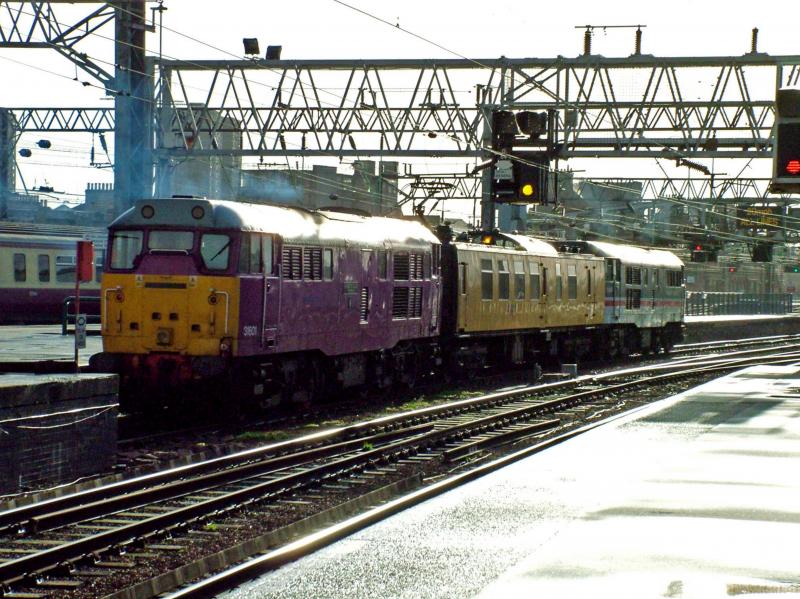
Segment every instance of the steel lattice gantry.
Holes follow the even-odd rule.
[[[113,127],[115,135],[115,198],[119,211],[125,208],[137,198],[149,196],[152,192],[153,169],[151,156],[154,107],[151,66],[145,59],[145,33],[148,28],[145,17],[145,0],[114,0],[107,2],[84,0],[55,0],[50,2],[14,2],[0,1],[0,48],[50,48],[67,58],[100,84],[74,79],[82,85],[100,87],[114,99],[113,120],[108,109],[74,108],[19,109],[13,111],[19,132],[34,130],[51,131],[87,131],[98,132]],[[113,61],[93,58],[82,50],[83,42],[111,23],[115,26],[113,36],[105,33],[106,38],[115,40]],[[101,4],[71,24],[59,19],[55,5],[67,3],[74,4]],[[99,65],[103,62],[115,65],[112,74]]]
[[[397,156],[472,157],[486,154],[485,122],[493,109],[555,110],[557,140],[563,144],[561,157],[770,157],[775,88],[798,81],[800,56],[772,56],[757,53],[736,57],[698,58],[662,58],[640,55],[623,58],[584,56],[578,58],[458,60],[161,61],[158,95],[161,110],[174,116],[161,122],[163,140],[168,139],[164,127],[194,140],[233,130],[243,132],[242,149],[226,150],[188,142],[182,148],[156,143],[160,158],[199,155]]]

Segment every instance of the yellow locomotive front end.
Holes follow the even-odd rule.
[[[98,370],[118,372],[127,388],[166,389],[197,379],[207,378],[223,371],[235,349],[238,326],[239,288],[233,251],[237,239],[236,232],[215,230],[205,221],[212,207],[202,200],[142,203],[113,223],[110,229],[109,250],[101,288],[103,353],[93,357],[93,364]]]

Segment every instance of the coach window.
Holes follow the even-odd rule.
[[[117,231],[113,233],[111,244],[111,261],[110,265],[112,269],[129,269],[133,268],[136,257],[141,253],[143,242],[143,232],[138,230],[128,230],[124,231]]]
[[[73,255],[63,255],[55,257],[56,282],[75,282],[75,267],[76,257]]]
[[[540,278],[539,263],[529,262],[530,292],[530,296],[532,300],[536,300],[540,298],[541,291],[540,288]]]
[[[493,265],[491,259],[481,259],[481,280],[482,300],[492,300],[494,296],[493,289]]]
[[[105,261],[105,251],[101,249],[96,250],[94,262],[95,268],[95,279],[97,283],[101,282],[101,280],[103,269],[103,265]]]
[[[563,290],[562,273],[562,266],[560,263],[556,263],[556,292],[555,290],[556,296],[557,301],[562,299]]]
[[[505,260],[498,260],[498,281],[499,299],[504,300],[510,299],[510,274],[508,268],[508,262]]]
[[[221,234],[207,234],[201,235],[200,250],[201,257],[204,267],[209,270],[226,270],[228,266],[230,251],[231,240],[230,236]]]
[[[14,278],[15,282],[25,282],[27,277],[26,276],[26,256],[21,253],[14,253],[13,258]]]
[[[462,296],[467,294],[467,263],[459,263],[459,276],[460,292]]]
[[[525,300],[525,278],[524,261],[514,261],[513,265],[514,271],[514,289],[515,299],[520,300]]]
[[[38,254],[38,278],[39,282],[49,282],[51,277],[50,272],[50,259],[49,255],[45,254]]]
[[[425,253],[423,256],[423,279],[430,279],[432,274],[432,257],[430,253]]]
[[[567,267],[568,299],[573,300],[577,300],[577,272],[576,265],[572,264],[568,264]]]

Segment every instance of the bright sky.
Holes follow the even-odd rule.
[[[643,53],[661,56],[737,56],[749,52],[751,28],[760,28],[759,50],[774,55],[800,54],[794,14],[785,2],[765,0],[745,11],[729,1],[674,0],[668,3],[582,0],[560,3],[502,0],[491,2],[468,0],[406,0],[402,2],[348,0],[348,4],[395,23],[456,53],[472,58],[577,56],[582,53],[583,31],[574,27],[584,25],[647,25],[643,32]],[[185,59],[222,59],[242,56],[242,37],[258,37],[263,51],[268,44],[283,45],[283,58],[454,58],[453,54],[368,17],[335,0],[302,0],[293,2],[230,0],[220,3],[207,0],[165,0],[163,52],[166,56]],[[12,107],[35,106],[95,106],[112,105],[100,90],[73,81],[75,66],[51,50],[0,50],[0,71],[6,84],[2,86],[0,105]],[[25,136],[18,147],[32,148],[33,157],[20,159],[27,186],[49,185],[60,191],[81,194],[87,182],[112,182],[111,171],[89,167],[90,135],[62,134]],[[633,52],[634,32],[629,29],[611,29],[594,34],[593,53],[608,56],[626,56]],[[113,49],[110,40],[97,36],[80,48],[99,61],[113,62]],[[90,12],[93,5],[54,5],[60,21],[67,24]],[[586,169],[591,176],[620,176],[620,168],[606,161],[601,169]],[[35,141],[46,136],[54,145],[49,151],[35,148]],[[148,34],[148,48],[158,52],[158,34]],[[769,166],[755,165],[750,175],[767,176]],[[104,156],[97,139],[94,143],[97,162]],[[114,35],[112,25],[99,32],[107,38]],[[648,172],[654,177],[662,174],[657,169]],[[176,31],[196,39],[179,36]]]

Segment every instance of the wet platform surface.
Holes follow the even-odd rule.
[[[299,597],[426,597],[657,598],[774,597],[800,597],[800,367],[756,367],[723,378],[615,420],[555,448],[526,459],[362,531],[307,558],[288,565],[227,595],[235,598]]]
[[[23,363],[45,361],[72,361],[74,356],[74,338],[70,329],[70,335],[61,335],[61,325],[20,325],[18,326],[0,326],[0,364]],[[102,342],[99,332],[101,327],[97,324],[90,324],[87,328],[87,347],[80,350],[80,362],[82,366],[88,365],[89,357],[95,353],[102,351]]]

